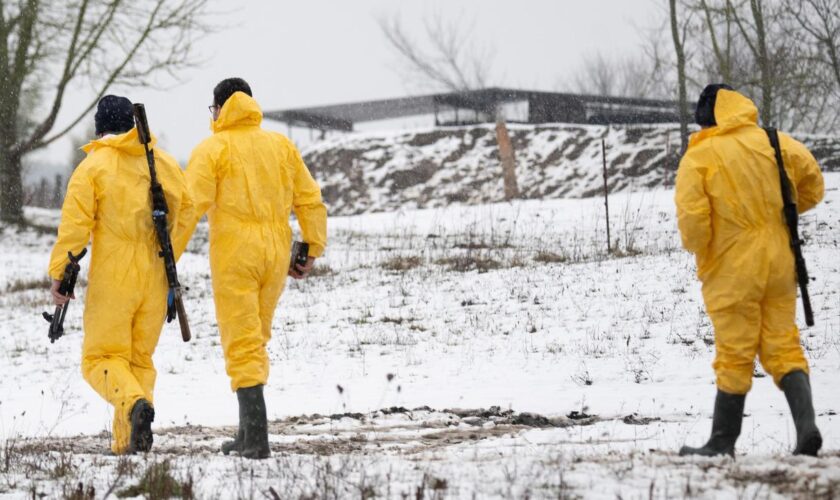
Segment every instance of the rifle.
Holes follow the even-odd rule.
[[[794,255],[796,277],[801,294],[807,327],[814,326],[813,312],[807,287],[809,278],[801,247],[802,242],[799,236],[798,227],[799,216],[796,204],[792,199],[790,181],[786,173],[777,130],[769,126],[765,131],[774,150],[777,166],[779,171],[781,191],[783,203],[783,213],[787,224],[790,240],[790,245]]]
[[[168,209],[162,185],[157,181],[154,153],[149,147],[151,136],[145,111],[144,105],[136,102],[133,106],[135,124],[137,129],[139,139],[144,148],[150,174],[150,186],[152,209],[152,219],[160,249],[159,256],[163,258],[169,290],[167,301],[167,308],[166,321],[169,322],[178,317],[183,342],[187,342],[192,338],[182,298],[182,287],[178,281],[177,270],[167,222]]]
[[[87,248],[83,248],[77,256],[68,251],[69,262],[65,267],[62,279],[59,286],[59,293],[64,296],[68,297],[73,295],[75,286],[80,269],[79,261],[87,254]],[[69,301],[63,305],[57,305],[52,315],[47,312],[43,312],[42,315],[46,321],[50,323],[48,338],[52,344],[65,333],[63,325],[70,302]]]

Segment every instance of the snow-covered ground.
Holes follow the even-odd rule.
[[[155,487],[195,494],[199,498],[432,497],[736,498],[831,497],[840,493],[839,411],[840,328],[840,174],[827,174],[827,200],[803,219],[817,325],[803,331],[802,341],[811,363],[815,405],[825,441],[823,458],[789,457],[795,433],[784,398],[758,366],[736,459],[682,459],[674,453],[682,443],[701,444],[708,436],[714,393],[712,330],[703,308],[692,258],[680,249],[670,190],[621,194],[610,197],[612,254],[607,255],[603,199],[531,201],[359,215],[330,219],[330,246],[315,278],[289,284],[277,312],[270,349],[273,370],[267,391],[273,458],[259,463],[222,456],[215,451],[237,422],[237,406],[224,371],[210,289],[205,226],[200,228],[178,268],[190,289],[186,300],[195,339],[183,344],[176,325],[166,325],[155,359],[158,366],[156,448],[150,455],[117,459],[106,454],[111,411],[79,376],[81,302],[72,303],[67,319],[68,335],[51,346],[40,311],[49,309],[44,277],[53,233],[3,227],[0,242],[0,496],[99,497],[118,492],[160,494]],[[56,226],[57,212],[30,209],[28,217],[45,227]]]

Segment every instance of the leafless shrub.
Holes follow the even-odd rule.
[[[540,250],[534,258],[534,261],[537,262],[546,264],[551,263],[564,263],[568,261],[569,257],[564,253],[558,253],[542,250]]]
[[[6,293],[13,293],[31,290],[48,290],[51,285],[51,279],[48,277],[40,277],[42,278],[26,279],[16,279],[6,285]]]
[[[400,255],[391,258],[385,261],[381,265],[382,268],[389,271],[402,272],[417,268],[422,265],[423,261],[419,256],[408,256]]]
[[[315,265],[308,275],[310,277],[321,277],[332,276],[338,273],[328,265]]]
[[[67,484],[63,489],[62,493],[64,500],[94,500],[96,497],[96,489],[91,485],[86,486],[80,481],[75,484],[75,487],[68,488]]]
[[[445,498],[445,493],[448,488],[448,481],[431,475],[427,473],[424,473],[421,483],[415,490],[415,498],[419,500],[425,499],[436,500]]]
[[[191,476],[181,482],[173,476],[173,467],[167,459],[163,461],[150,463],[138,483],[134,485],[117,492],[117,496],[121,498],[134,497],[142,495],[150,499],[166,499],[174,497],[179,497],[185,499],[190,499],[194,497],[193,492],[194,485]]]
[[[476,271],[483,273],[492,270],[498,269],[502,267],[502,263],[492,258],[484,257],[477,255],[462,255],[464,256],[445,257],[435,261],[436,264],[446,266],[449,271],[462,272]]]
[[[579,385],[589,386],[593,384],[593,379],[588,370],[585,364],[586,363],[582,363],[579,368],[577,372],[571,377],[572,381]]]

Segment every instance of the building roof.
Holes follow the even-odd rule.
[[[294,125],[324,130],[330,129],[351,131],[356,123],[434,114],[447,109],[467,109],[493,116],[496,107],[509,103],[528,102],[529,123],[567,122],[572,123],[653,123],[678,121],[677,104],[673,101],[522,90],[499,88],[487,88],[478,90],[434,94],[340,104],[271,111],[263,113],[266,118]]]

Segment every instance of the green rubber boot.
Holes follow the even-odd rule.
[[[745,400],[745,395],[734,395],[718,390],[715,402],[711,437],[704,446],[697,448],[684,446],[680,449],[679,456],[691,455],[708,456],[727,455],[734,456],[735,443],[740,434],[743,417],[743,412]]]
[[[154,421],[155,413],[154,409],[148,401],[144,399],[140,399],[133,406],[130,414],[131,428],[131,432],[129,446],[126,453],[147,452],[151,450],[153,443],[153,436],[150,424]]]
[[[243,429],[242,447],[239,451],[241,457],[253,459],[262,459],[270,457],[270,450],[268,442],[268,435],[267,414],[262,385],[239,389],[237,394],[242,412],[242,419],[239,426]]]
[[[786,375],[782,378],[780,384],[784,392],[789,405],[797,433],[797,443],[794,451],[795,455],[803,455],[816,456],[822,445],[822,438],[819,430],[816,425],[810,383],[808,375],[802,371],[797,370]]]

